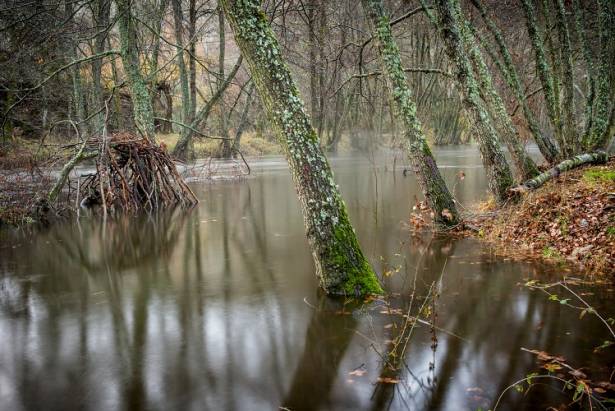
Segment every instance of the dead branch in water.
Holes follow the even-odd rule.
[[[85,177],[80,188],[83,197],[77,200],[81,206],[101,205],[106,213],[122,212],[151,211],[174,206],[189,207],[197,203],[197,198],[178,173],[175,164],[166,149],[147,140],[127,133],[121,133],[111,136],[106,142],[92,141],[90,144],[100,147],[96,162],[96,172]]]

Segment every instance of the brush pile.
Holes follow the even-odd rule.
[[[199,201],[180,176],[171,157],[163,146],[159,146],[146,139],[127,133],[118,133],[105,140],[96,141],[89,144],[97,144],[98,154],[96,161],[96,172],[83,176],[77,188],[77,201],[82,207],[100,205],[105,213],[145,211],[152,211],[173,206],[190,207]]]

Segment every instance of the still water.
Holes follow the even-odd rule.
[[[541,372],[535,358],[520,347],[543,350],[566,357],[573,366],[592,367],[592,378],[606,380],[615,361],[613,352],[592,352],[609,336],[604,326],[591,314],[579,319],[579,313],[521,285],[529,278],[548,281],[557,279],[558,269],[497,258],[476,240],[412,236],[406,225],[418,189],[414,178],[392,169],[393,154],[374,157],[335,157],[331,163],[363,249],[392,295],[390,310],[378,301],[357,305],[328,299],[319,293],[292,183],[284,161],[276,157],[252,161],[252,175],[244,180],[191,185],[202,202],[190,213],[167,213],[147,218],[114,220],[105,225],[83,218],[79,224],[57,225],[36,234],[0,231],[0,410],[9,410],[317,410],[419,410],[426,409],[471,410],[491,408],[504,388],[532,372]],[[463,206],[486,197],[485,177],[475,147],[438,150],[437,155],[444,176]],[[560,393],[560,385],[547,383],[524,393],[509,389],[498,410],[539,409],[571,401]],[[403,324],[403,317],[389,313],[409,311],[414,315],[423,307],[423,318],[436,321],[437,330],[418,322],[396,373],[388,371],[382,361]],[[606,302],[612,298],[612,290],[583,287],[584,296],[607,317],[615,312]],[[431,291],[438,298],[422,306]],[[379,378],[390,378],[393,384],[377,383]]]

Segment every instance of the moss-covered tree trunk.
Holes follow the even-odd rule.
[[[563,161],[552,168],[544,172],[532,179],[527,181],[516,189],[520,191],[532,190],[538,188],[551,179],[559,176],[563,172],[570,170],[585,164],[606,163],[608,157],[605,151],[597,151],[596,152],[580,154]]]
[[[439,0],[435,2],[437,13],[436,23],[443,37],[449,58],[456,68],[456,77],[463,92],[465,108],[474,124],[475,137],[479,145],[482,161],[487,173],[488,185],[498,202],[506,200],[510,195],[509,190],[513,185],[513,179],[511,171],[500,146],[499,139],[485,106],[481,99],[479,85],[474,76],[472,66],[467,55],[461,33],[461,25],[455,10],[455,0]]]
[[[488,15],[484,6],[480,0],[472,0],[472,4],[477,8],[489,31],[492,34],[502,58],[502,74],[508,86],[514,94],[521,108],[529,129],[541,153],[549,163],[556,162],[558,155],[558,148],[552,139],[541,131],[534,113],[531,109],[526,98],[516,69],[513,62],[512,57],[502,35],[501,31]]]
[[[455,2],[455,8],[454,10],[461,25],[461,36],[464,48],[468,50],[469,57],[475,68],[475,72],[479,82],[479,89],[484,101],[488,104],[491,111],[491,116],[502,138],[508,149],[519,176],[524,180],[534,177],[539,173],[538,167],[526,152],[519,135],[512,121],[500,96],[494,87],[490,71],[485,62],[477,43],[477,39],[474,28],[465,18],[462,13],[459,3]]]
[[[613,127],[613,121],[615,109],[615,88],[613,84],[615,80],[615,2],[611,0],[598,0],[598,15],[600,46],[600,52],[598,62],[596,84],[596,95],[593,103],[591,125],[584,137],[584,146],[590,150],[606,148],[614,136]]]
[[[402,66],[399,49],[393,38],[389,19],[385,13],[382,0],[362,0],[363,7],[370,22],[373,38],[377,40],[378,52],[386,81],[398,113],[404,125],[404,133],[406,149],[424,195],[434,214],[434,220],[438,226],[450,226],[458,224],[459,216],[453,199],[439,171],[435,160],[428,145],[416,114],[416,107],[411,95]]]
[[[104,99],[103,90],[101,82],[103,59],[96,59],[92,61],[93,102],[94,110],[99,112],[95,114],[93,119],[94,125],[93,130],[99,134],[104,126]],[[96,3],[96,24],[100,31],[96,33],[94,41],[94,54],[102,53],[104,50],[107,33],[104,29],[109,25],[111,0],[98,0]]]
[[[119,18],[118,17],[122,61],[127,77],[127,81],[131,91],[134,118],[136,127],[140,134],[151,141],[155,141],[155,135],[154,118],[152,104],[148,91],[147,86],[142,74],[137,45],[137,34],[135,26],[135,20],[132,16],[131,5],[131,0],[116,0],[118,10]]]
[[[182,107],[182,113],[181,120],[183,124],[191,124],[190,115],[192,111],[191,107],[193,103],[190,95],[188,75],[184,57],[183,22],[183,13],[181,5],[181,0],[172,0],[172,5],[174,20],[177,56],[176,59],[179,72]],[[181,131],[181,135],[185,134],[190,130],[184,127]]]
[[[568,145],[563,152],[570,154],[577,153],[582,151],[575,122],[574,93],[574,82],[571,39],[566,18],[566,12],[563,0],[555,0],[555,25],[558,31],[560,50],[560,54],[563,65],[562,70],[562,76],[563,98],[561,105],[563,133],[565,134],[565,139]]]
[[[565,155],[564,148],[568,145],[562,132],[562,124],[559,112],[559,106],[558,102],[559,98],[558,92],[555,91],[556,82],[551,69],[547,61],[544,45],[536,17],[536,12],[531,0],[521,0],[525,16],[527,29],[535,56],[536,69],[541,83],[542,89],[545,99],[547,113],[553,128],[555,136],[561,151],[560,155]]]
[[[382,291],[375,274],[362,252],[348,217],[345,204],[333,179],[329,165],[320,147],[319,140],[312,126],[289,70],[282,57],[278,43],[261,8],[259,0],[220,0],[240,50],[246,61],[270,122],[276,128],[278,140],[285,152],[302,208],[308,241],[310,245],[321,286],[330,294],[343,295],[378,293]]]

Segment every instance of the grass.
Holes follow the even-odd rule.
[[[278,144],[254,133],[244,133],[242,137],[240,149],[243,154],[247,156],[258,156],[274,154],[281,154],[281,150]],[[194,147],[196,158],[218,157],[221,149],[221,140],[201,138],[194,139]],[[159,143],[164,143],[169,151],[173,150],[179,138],[179,134],[174,133],[172,134],[159,134],[155,137]]]
[[[592,183],[603,182],[615,182],[615,170],[611,169],[605,169],[599,168],[601,169],[589,169],[583,174],[583,178],[587,181]]]

